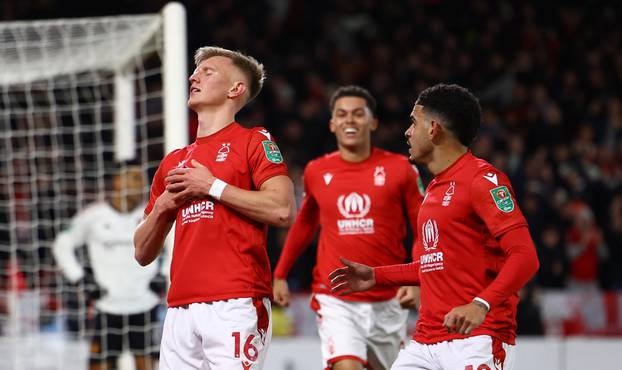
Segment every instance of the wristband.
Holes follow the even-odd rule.
[[[220,200],[222,194],[225,188],[228,184],[225,182],[221,180],[216,178],[212,185],[211,186],[208,192],[208,194],[217,200]]]
[[[481,298],[477,297],[476,297],[472,300],[475,302],[477,302],[485,306],[488,312],[489,310],[490,312],[490,306],[488,302]]]

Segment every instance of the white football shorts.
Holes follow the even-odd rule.
[[[408,346],[401,351],[391,370],[512,370],[515,362],[515,346],[504,343],[495,338],[485,335],[480,335],[462,339],[457,339],[431,344],[424,344],[411,340]]]
[[[262,370],[271,337],[272,329],[270,300],[266,298],[239,298],[205,303],[195,303],[179,307],[168,308],[164,324],[160,354],[160,370]]]
[[[406,323],[408,315],[408,311],[401,308],[397,299],[380,302],[359,302],[345,301],[329,295],[321,294],[314,294],[312,298],[312,306],[318,315],[317,321],[321,344],[323,362],[326,369],[330,369],[335,362],[344,359],[354,359],[375,370],[389,369],[396,357],[406,338]]]

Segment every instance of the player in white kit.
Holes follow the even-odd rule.
[[[89,264],[93,271],[95,283],[102,292],[95,302],[94,334],[91,340],[90,353],[90,369],[117,369],[115,362],[124,349],[132,352],[138,370],[154,369],[153,356],[157,354],[157,347],[153,339],[154,330],[157,326],[156,310],[161,298],[150,289],[150,284],[159,271],[158,263],[143,269],[134,259],[133,233],[136,226],[142,219],[144,205],[143,198],[145,184],[141,168],[133,166],[117,172],[112,181],[113,192],[108,201],[95,203],[78,212],[73,218],[69,227],[58,235],[53,246],[53,254],[60,270],[70,283],[76,283],[85,277],[84,267],[79,262],[75,254],[76,248],[86,244],[89,258]],[[162,266],[165,273],[167,266]]]

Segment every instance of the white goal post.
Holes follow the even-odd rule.
[[[179,3],[168,3],[160,14],[108,16],[109,17],[0,22],[0,369],[86,369],[89,326],[85,323],[92,310],[84,300],[84,286],[72,287],[61,274],[51,250],[55,237],[67,227],[72,217],[87,205],[110,196],[109,177],[126,166],[140,166],[146,180],[141,193],[146,199],[151,178],[164,154],[188,144],[187,118],[188,72],[185,8]],[[89,270],[88,260],[82,247],[77,253],[78,260]]]

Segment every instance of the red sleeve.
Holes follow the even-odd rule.
[[[280,257],[274,272],[274,277],[278,279],[285,279],[297,259],[312,241],[319,223],[319,208],[315,199],[311,193],[307,191],[308,187],[306,175],[303,179],[305,191],[301,207],[297,216],[294,224],[288,232],[287,238]]]
[[[419,261],[406,264],[401,264],[373,267],[377,287],[411,286],[416,286],[420,285],[419,274]]]
[[[161,161],[160,165],[157,170],[152,181],[149,200],[145,208],[144,213],[145,216],[149,215],[152,210],[156,200],[160,195],[164,192],[165,188],[164,180],[165,174],[163,174],[164,169],[164,165],[166,158]]]
[[[417,220],[419,209],[423,200],[424,191],[421,179],[418,171],[415,165],[407,164],[408,168],[406,170],[406,181],[404,191],[402,192],[403,196],[403,201],[413,233],[413,237],[416,241],[418,231],[417,228]]]
[[[267,130],[262,127],[252,129],[248,150],[248,160],[254,185],[258,190],[263,183],[270,178],[280,175],[287,175],[288,173],[286,164],[281,153],[272,136]]]
[[[488,168],[483,171],[478,172],[474,177],[471,187],[471,199],[474,210],[486,225],[491,235],[497,238],[505,232],[513,228],[528,225],[516,202],[516,199],[508,178],[502,173],[492,168]]]
[[[477,296],[483,299],[493,307],[516,292],[528,282],[539,268],[539,262],[535,248],[527,226],[523,226],[509,230],[500,236],[499,239],[501,247],[507,257],[505,262],[498,275],[488,287]]]

